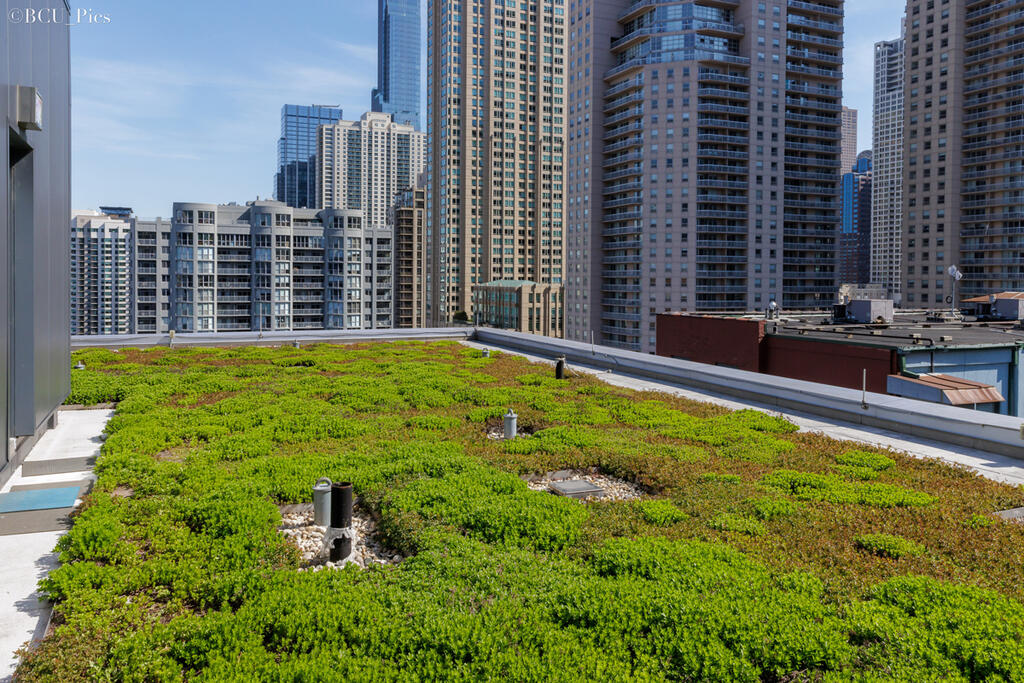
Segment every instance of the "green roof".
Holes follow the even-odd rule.
[[[583,372],[557,381],[550,366],[449,341],[284,347],[95,349],[74,352],[70,403],[119,402],[96,465],[98,480],[59,546],[61,565],[42,583],[44,597],[56,602],[52,633],[26,655],[18,674],[22,680],[512,680],[517,681],[1024,680],[1024,528],[993,516],[998,508],[1024,506],[1024,491],[938,463],[802,431],[781,417],[614,386]],[[364,518],[387,562],[337,570],[302,559],[289,506],[311,503],[313,484],[321,477],[353,483],[360,520]],[[584,502],[548,493],[535,475],[568,469],[608,490],[603,500]],[[501,439],[502,415],[515,410],[522,438]]]

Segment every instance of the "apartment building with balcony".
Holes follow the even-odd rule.
[[[70,332],[77,335],[124,334],[135,332],[135,312],[133,301],[135,291],[134,254],[134,234],[132,218],[103,211],[85,210],[73,212],[70,229]]]
[[[394,326],[401,328],[416,328],[425,327],[427,292],[427,282],[430,272],[426,243],[426,189],[420,185],[400,193],[395,199],[387,222],[393,229],[395,266],[394,281]]]
[[[653,352],[657,314],[666,310],[735,311],[763,308],[773,300],[790,309],[821,308],[834,299],[841,145],[843,4],[840,0],[800,1],[711,0],[694,2],[607,0],[572,0],[569,4],[569,131],[566,326],[568,338]]]
[[[945,107],[951,117],[951,128],[941,133],[933,124],[931,136],[923,119],[914,128],[921,128],[922,141],[955,146],[947,152],[951,166],[959,166],[959,183],[949,189],[959,193],[959,267],[966,277],[959,284],[964,297],[1024,290],[1024,2],[1014,1],[978,0],[933,6],[926,1],[909,3],[908,16],[915,24],[911,30],[921,38],[909,44],[920,53],[910,55],[912,76],[923,72],[922,81],[909,87],[928,87],[927,72],[933,72],[940,97],[945,94],[941,84],[949,83],[951,97],[958,92],[962,78],[962,101]],[[948,23],[951,45],[945,46],[943,29]],[[941,58],[950,55],[947,73]],[[933,257],[935,266],[946,265]],[[916,182],[922,186],[926,179],[919,177]],[[956,232],[956,224],[947,229]]]
[[[902,303],[902,242],[904,175],[903,161],[904,87],[905,72],[904,51],[904,37],[895,40],[877,42],[874,49],[874,84],[873,88],[871,238],[870,281],[883,287],[898,306]]]
[[[390,113],[366,112],[356,121],[341,121],[320,127],[317,138],[317,205],[322,208],[357,210],[362,212],[364,226],[379,229],[386,227],[388,214],[396,195],[414,185],[426,166],[426,134],[417,130],[410,124],[395,123]]]
[[[296,209],[276,201],[256,201],[243,205],[231,204],[175,203],[171,222],[169,280],[170,329],[182,332],[252,331],[322,329],[367,329],[392,327],[392,273],[393,239],[390,229],[365,226],[362,211],[354,209]]]
[[[462,0],[458,2],[429,2],[427,27],[428,81],[427,124],[431,163],[428,175],[427,217],[432,271],[428,307],[431,325],[442,325],[462,315],[473,318],[474,287],[498,280],[520,280],[561,287],[563,279],[564,177],[566,88],[565,45],[568,0],[541,0],[531,3]]]
[[[133,305],[134,309],[135,333],[167,333],[170,329],[170,266],[171,222],[164,218],[146,219],[133,217],[133,262],[134,290]]]

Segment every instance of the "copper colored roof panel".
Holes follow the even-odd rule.
[[[991,300],[992,295],[997,299],[1012,299],[1019,300],[1024,299],[1024,292],[1004,292],[991,295],[985,295],[961,300],[961,303],[989,303]]]
[[[998,390],[993,386],[962,378],[943,374],[923,374],[917,378],[901,377],[902,380],[923,384],[939,390],[951,405],[957,406],[990,403],[999,403],[1005,400]]]

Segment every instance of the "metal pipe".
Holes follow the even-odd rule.
[[[867,371],[864,367],[862,374],[862,394],[861,409],[868,409],[868,405],[866,401],[866,391]]]
[[[353,501],[353,490],[351,482],[338,482],[331,485],[331,496],[330,527],[341,529],[351,527],[352,523]]]
[[[561,380],[565,379],[566,361],[565,356],[559,356],[556,362],[555,369],[555,375],[556,379]]]
[[[347,558],[351,555],[352,547],[352,539],[346,535],[334,539],[329,554],[329,558],[331,562],[338,562]]]

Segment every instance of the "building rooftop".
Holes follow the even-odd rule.
[[[1024,670],[1021,557],[1005,550],[1024,547],[1024,528],[994,514],[1024,504],[1024,490],[880,447],[832,439],[772,412],[739,410],[680,396],[666,384],[627,386],[572,367],[567,380],[555,380],[550,366],[495,349],[488,338],[591,357],[619,364],[688,368],[693,364],[525,335],[480,331],[489,352],[452,341],[265,347],[83,349],[75,352],[71,403],[119,402],[97,462],[97,485],[61,545],[63,564],[44,586],[61,611],[52,634],[22,663],[20,676],[79,680],[97,672],[178,678],[262,677],[267,672],[317,679],[327,670],[340,677],[550,679],[571,671],[577,680],[659,678],[724,680],[740,669],[755,678],[908,672],[925,677],[973,676],[979,661],[989,662],[989,677],[1012,679]],[[352,483],[356,497],[356,544],[380,559],[339,568],[310,557],[302,519],[318,477]],[[611,495],[581,501],[538,488],[537,478],[595,484]],[[509,408],[517,414],[517,439],[500,438]],[[752,374],[710,367],[704,373],[734,380]],[[623,486],[640,494],[627,500],[611,494]],[[938,406],[928,408],[941,418],[961,409]],[[892,398],[889,413],[915,402]],[[786,380],[770,377],[782,396]]]
[[[1024,300],[1024,292],[1018,292],[1008,291],[989,295],[981,296],[964,299],[961,303],[988,303],[993,299],[1000,300],[1005,299],[1020,300]]]
[[[1024,344],[1024,328],[1016,321],[997,321],[966,317],[961,320],[946,319],[936,320],[934,316],[922,311],[901,313],[897,311],[891,323],[867,323],[835,322],[826,314],[807,314],[784,316],[778,319],[765,320],[764,316],[711,316],[735,319],[764,320],[768,334],[875,347],[900,349],[938,347],[1001,347]],[[700,315],[686,313],[671,315]]]

